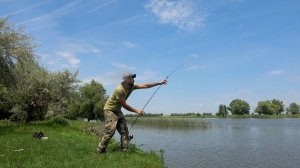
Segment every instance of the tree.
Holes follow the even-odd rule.
[[[274,99],[272,100],[262,101],[258,102],[258,105],[255,111],[256,113],[261,114],[266,114],[270,115],[277,114],[275,115],[281,114],[284,110],[284,106],[283,102],[279,100]]]
[[[15,87],[9,87],[8,89],[11,95],[13,95],[10,101],[13,105],[10,110],[11,114],[11,119],[18,122],[18,119],[25,119],[26,122],[33,120],[39,120],[44,119],[44,117],[47,112],[47,107],[50,100],[50,95],[49,88],[47,82],[48,72],[35,63],[24,63],[22,64],[18,63],[14,65],[13,73],[17,75],[15,75],[16,82]]]
[[[220,104],[219,106],[219,110],[217,114],[215,115],[219,116],[226,117],[228,113],[228,110],[226,105],[224,105]]]
[[[99,83],[94,80],[90,81],[92,82],[86,84],[79,89],[79,98],[78,100],[71,103],[69,107],[69,109],[72,111],[68,111],[73,114],[78,114],[78,116],[74,115],[71,117],[81,117],[88,118],[88,120],[94,119],[98,119],[103,120],[104,118],[104,113],[103,111],[104,105],[107,99],[106,92],[102,84]],[[79,107],[78,111],[76,111],[76,107]]]
[[[22,119],[28,120],[28,113],[29,107],[25,105],[32,103],[27,97],[36,97],[37,95],[31,92],[32,88],[26,87],[29,85],[33,86],[37,83],[30,81],[29,83],[28,78],[23,78],[34,69],[28,68],[24,68],[30,65],[35,67],[36,63],[35,58],[33,51],[33,47],[31,43],[31,38],[23,33],[23,31],[21,28],[17,28],[13,25],[8,23],[8,18],[0,18],[0,94],[0,98],[1,102],[0,109],[0,119],[5,118],[12,117],[17,120]],[[29,91],[25,94],[22,94],[27,91]]]
[[[292,114],[299,114],[300,112],[300,105],[296,104],[298,103],[292,102],[294,103],[291,103],[287,109],[286,108],[287,113]]]
[[[272,103],[270,102],[272,101],[259,101],[257,106],[255,110],[255,112],[259,114],[259,115],[262,114],[266,114],[271,115],[276,113],[276,109]]]
[[[11,114],[10,111],[13,105],[12,101],[11,100],[13,96],[10,92],[8,88],[0,84],[0,119],[4,119],[9,118]]]
[[[275,110],[275,114],[277,115],[282,113],[284,110],[284,106],[283,101],[275,99],[271,100],[271,102],[274,106]]]
[[[73,102],[73,100],[77,98],[77,94],[79,86],[77,82],[81,82],[77,79],[78,71],[72,74],[69,70],[65,70],[62,72],[58,71],[58,72],[51,73],[49,76],[49,88],[51,96],[51,101],[48,106],[49,108],[47,116],[55,115],[59,115],[68,116],[68,107],[71,102]]]
[[[14,65],[20,63],[21,65],[29,62],[34,63],[35,61],[35,56],[33,52],[33,46],[31,43],[31,38],[23,33],[23,30],[20,28],[15,28],[14,25],[8,23],[8,19],[6,18],[0,18],[0,84],[2,84],[6,86],[14,85],[16,81],[15,77],[17,76],[13,72]]]
[[[90,99],[85,99],[80,105],[80,112],[82,116],[83,117],[88,119],[89,120],[93,119],[95,118],[94,107],[93,101]]]
[[[232,114],[240,115],[249,114],[250,109],[250,105],[245,101],[240,99],[236,99],[232,101],[229,106],[228,110],[231,111]]]
[[[47,116],[58,115],[66,116],[68,111],[68,105],[74,98],[78,89],[78,84],[77,76],[78,72],[72,73],[67,70],[60,72],[55,72],[53,73],[48,71],[37,63],[31,42],[31,38],[23,34],[22,29],[16,29],[14,26],[7,23],[7,19],[0,19],[0,97],[0,119],[9,118],[14,121],[23,121],[28,122],[34,120],[41,120]]]

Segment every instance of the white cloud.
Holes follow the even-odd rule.
[[[199,58],[199,55],[197,54],[191,54],[191,57],[194,58]]]
[[[173,1],[169,0],[151,0],[145,5],[147,9],[148,9],[153,13],[159,18],[160,23],[165,24],[171,24],[176,25],[179,29],[188,30],[192,30],[198,28],[203,25],[205,19],[207,14],[203,12],[201,13],[197,8],[195,3],[191,0],[177,0]]]
[[[243,3],[247,1],[245,0],[222,0],[219,2],[225,4],[230,3]]]
[[[46,63],[48,65],[53,65],[58,64],[57,60],[56,60],[48,54],[38,54],[38,57],[39,61],[43,62],[41,63]]]
[[[49,13],[47,13],[43,15],[36,17],[26,21],[21,22],[18,24],[26,24],[41,23],[41,22],[45,23],[51,19],[62,15],[67,14],[77,9],[83,7],[79,5],[78,6],[79,1],[73,1],[69,3]]]
[[[122,76],[124,72],[123,71],[119,71],[115,72],[111,71],[112,72],[107,72],[101,75],[100,75],[82,80],[83,83],[87,83],[91,81],[93,79],[103,84],[104,85],[108,86],[109,85],[115,85],[121,82],[122,80]],[[145,71],[137,75],[136,80],[138,82],[153,81],[161,79],[161,77],[159,77],[157,72],[151,71]]]
[[[268,72],[270,73],[268,74],[275,75],[279,75],[283,73],[283,71],[281,70],[273,70]]]
[[[82,83],[87,83],[94,79],[95,80],[101,83],[105,86],[108,86],[115,85],[121,82],[122,80],[122,76],[124,72],[125,71],[111,71],[103,74],[88,78],[82,80]],[[136,81],[137,83],[141,82],[145,82],[161,80],[163,79],[159,74],[158,76],[158,72],[152,71],[144,71],[142,72],[137,74]]]
[[[57,64],[57,62],[52,60],[49,60],[45,62],[49,65],[53,65]]]
[[[195,103],[190,105],[193,105],[191,106],[199,107],[203,107],[205,105],[201,103]]]
[[[91,53],[89,52],[95,53],[99,53],[100,51],[99,49],[91,45],[85,44],[80,43],[74,40],[66,40],[66,42],[64,42],[60,45],[67,49],[72,49],[72,52],[83,53]]]
[[[158,72],[154,71],[144,71],[144,72],[137,74],[137,76],[136,80],[139,81],[144,81],[142,82],[149,81],[161,80],[163,79],[159,74]]]
[[[77,58],[76,57],[72,52],[66,52],[58,51],[57,50],[56,55],[66,59],[67,62],[73,67],[78,67],[80,62],[81,61]]]
[[[111,64],[113,65],[113,66],[120,69],[125,70],[133,70],[136,68],[134,66],[126,65],[128,64],[118,63],[115,62]]]
[[[35,4],[24,8],[23,6],[21,9],[8,13],[7,16],[20,14],[23,13],[24,13],[33,9],[41,5],[42,4],[43,4],[47,1],[41,1],[43,2],[35,3]]]
[[[82,83],[87,83],[94,79],[95,80],[101,83],[106,86],[111,85],[116,85],[116,84],[121,82],[122,80],[122,72],[107,72],[107,73],[93,77],[82,80]]]
[[[199,68],[199,66],[195,65],[194,66],[190,66],[185,69],[185,71],[189,71],[194,70]]]
[[[131,42],[124,42],[123,44],[127,46],[128,47],[133,48],[137,46],[137,45]]]
[[[101,1],[101,4],[98,5],[87,12],[87,13],[91,13],[101,9],[112,4],[117,2],[119,0],[109,0],[102,3]]]
[[[184,71],[189,71],[199,69],[199,68],[204,69],[208,67],[208,65],[194,65],[190,66],[184,69]]]
[[[59,69],[64,66],[65,67],[69,67],[78,68],[81,61],[78,57],[81,56],[92,56],[99,55],[100,51],[101,50],[92,45],[88,44],[90,42],[79,41],[75,39],[69,38],[59,38],[56,40],[60,42],[56,43],[52,43],[51,50],[54,52],[48,52],[47,54],[43,53],[39,53],[42,59],[40,60],[44,63],[51,66],[56,67],[56,69]]]

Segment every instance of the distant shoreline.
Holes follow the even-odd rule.
[[[231,119],[254,119],[275,119],[292,118],[300,118],[300,114],[288,114],[270,115],[262,115],[254,114],[251,114],[247,115],[228,115],[225,117],[218,116],[214,115],[200,115],[202,116],[186,115],[187,116],[183,115],[173,116],[168,115],[164,116],[152,116],[154,115],[148,116],[143,116],[143,118],[160,118],[158,117],[165,118],[204,118],[202,119],[209,118],[226,119],[226,118]],[[130,118],[134,117],[134,118],[138,116],[136,115],[129,115],[131,116],[126,115],[126,118]]]

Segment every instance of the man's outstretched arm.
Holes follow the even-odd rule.
[[[167,84],[167,80],[162,80],[162,81],[154,83],[139,84],[136,85],[136,89],[141,89],[150,88],[155,86],[164,84],[165,86]]]

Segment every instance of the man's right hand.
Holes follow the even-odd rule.
[[[146,114],[145,113],[143,110],[139,110],[138,109],[137,114],[142,115]]]

